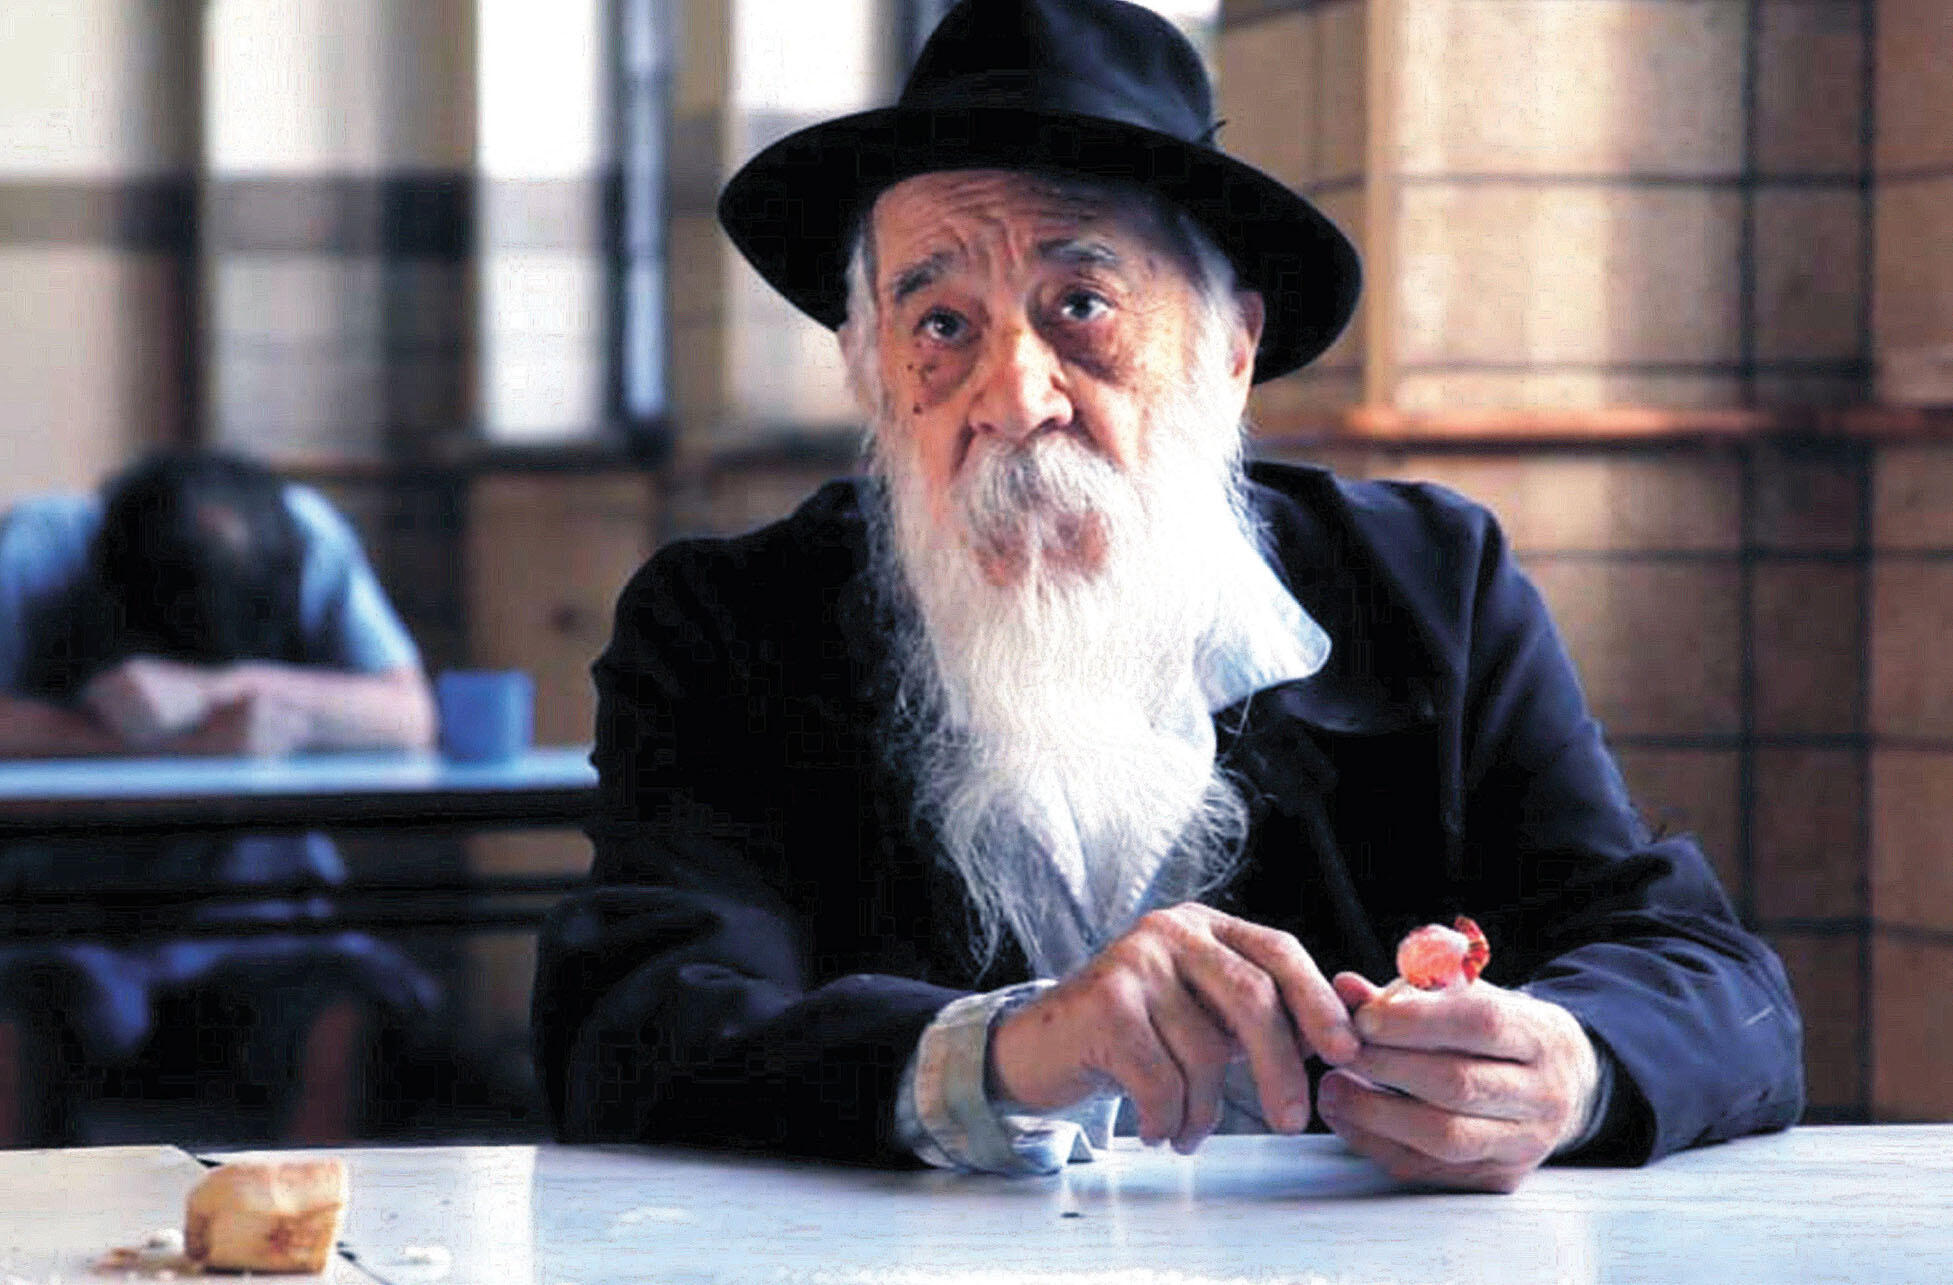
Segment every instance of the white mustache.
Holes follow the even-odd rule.
[[[984,450],[970,458],[955,490],[956,510],[969,543],[993,584],[1005,584],[1044,574],[1091,574],[1105,562],[1110,541],[1145,509],[1131,480],[1101,455],[1069,435],[1038,436],[1021,445]]]

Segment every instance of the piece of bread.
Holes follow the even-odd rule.
[[[243,1162],[223,1165],[207,1175],[189,1195],[184,1238],[187,1259],[206,1269],[271,1273],[323,1273],[334,1248],[347,1196],[347,1177],[343,1162],[333,1159],[265,1163]]]

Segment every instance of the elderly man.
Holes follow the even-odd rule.
[[[741,538],[668,547],[629,585],[597,674],[602,795],[593,889],[558,908],[545,937],[536,1002],[539,1047],[562,1134],[573,1139],[679,1139],[1008,1172],[1047,1172],[1102,1143],[1123,1102],[1140,1137],[1190,1151],[1217,1128],[1301,1132],[1313,1116],[1401,1178],[1507,1190],[1549,1157],[1628,1162],[1793,1121],[1801,1109],[1800,1022],[1778,961],[1739,925],[1695,846],[1651,839],[1637,820],[1547,614],[1484,511],[1431,486],[1347,483],[1319,470],[1242,464],[1242,412],[1250,384],[1294,369],[1327,347],[1355,305],[1357,261],[1344,238],[1302,199],[1211,146],[1210,94],[1196,54],[1166,22],[1116,0],[969,0],[935,32],[897,106],[813,127],[762,152],[727,187],[721,219],[755,267],[799,306],[835,328],[869,426],[870,480],[828,485],[786,520]],[[1379,991],[1398,934],[1462,911],[1482,921],[1493,945],[1485,979],[1438,993]]]

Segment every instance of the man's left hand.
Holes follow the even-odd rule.
[[[1351,1008],[1363,1047],[1354,1060],[1324,1076],[1317,1106],[1325,1122],[1354,1150],[1372,1159],[1399,1180],[1455,1188],[1508,1192],[1585,1126],[1598,1091],[1599,1067],[1591,1041],[1573,1015],[1556,1005],[1481,981],[1451,991],[1382,990],[1356,974],[1342,973],[1333,980],[1338,994]]]
[[[207,718],[215,701],[216,670],[148,656],[134,656],[95,677],[81,692],[80,702],[94,718],[132,747],[147,748],[196,726]]]

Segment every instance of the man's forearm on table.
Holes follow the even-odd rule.
[[[425,748],[433,743],[436,721],[432,699],[424,676],[418,668],[403,668],[373,674],[353,673],[264,662],[235,664],[218,678],[215,695],[218,704],[250,695],[279,700],[301,711],[306,717],[307,734],[304,749]]]
[[[0,694],[0,758],[48,758],[113,755],[128,752],[128,747],[119,737],[86,714],[54,704]]]

